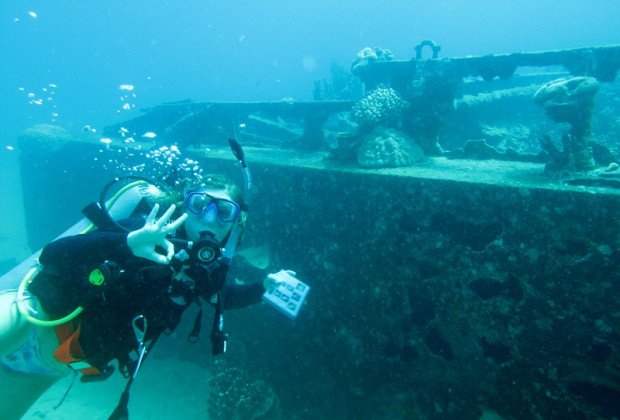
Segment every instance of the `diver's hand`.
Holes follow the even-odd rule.
[[[264,279],[263,284],[265,290],[270,291],[277,287],[284,282],[287,277],[291,277],[297,280],[295,271],[287,270],[280,270],[279,272],[270,274]]]
[[[147,218],[145,225],[141,229],[130,232],[127,237],[127,245],[135,256],[145,258],[153,261],[157,263],[165,264],[169,263],[174,254],[174,247],[172,243],[166,239],[166,235],[173,231],[183,224],[188,214],[184,214],[173,222],[169,223],[167,222],[177,208],[172,204],[162,217],[157,220],[156,216],[160,206],[156,203]],[[156,246],[160,246],[165,250],[166,254],[161,254],[156,251]]]

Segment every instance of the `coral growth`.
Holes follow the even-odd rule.
[[[511,148],[522,153],[531,152],[527,148],[531,132],[530,128],[525,125],[507,122],[503,124],[494,125],[481,123],[480,126],[481,132],[484,138],[488,141],[490,145],[504,149]]]
[[[353,62],[351,68],[351,73],[359,77],[361,72],[371,64],[377,62],[389,61],[393,60],[393,54],[389,50],[379,47],[371,48],[373,47],[366,47],[357,53],[356,59]]]
[[[424,157],[424,153],[420,147],[409,137],[403,133],[394,129],[380,127],[365,136],[358,152],[358,162],[360,166],[367,168],[379,168],[408,166]]]
[[[330,79],[325,79],[315,80],[313,92],[313,99],[316,101],[343,100],[359,100],[363,95],[363,86],[359,79],[351,74],[349,70],[333,61],[330,66]]]
[[[571,171],[589,170],[594,168],[592,152],[588,144],[591,134],[592,111],[594,107],[594,99],[600,88],[600,85],[595,78],[579,76],[568,79],[560,79],[552,81],[542,86],[534,95],[534,102],[544,108],[548,116],[555,122],[570,124],[571,128],[562,138],[564,148],[562,152],[556,149],[547,137],[542,143],[543,148],[550,156],[550,164],[546,169],[558,170],[562,169]]]
[[[249,377],[248,373],[238,368],[227,368],[211,378],[209,382],[211,389],[208,404],[208,411],[209,417],[214,419],[239,420],[270,419],[279,417],[279,399],[268,384],[261,380],[254,380]]]
[[[60,147],[73,139],[69,132],[59,126],[46,124],[39,124],[23,131],[19,136],[17,142],[22,152],[28,152],[41,149],[55,149]]]
[[[409,105],[407,101],[401,99],[394,89],[390,88],[377,88],[353,106],[352,111],[353,119],[359,124],[361,129],[368,131],[378,124],[389,126],[394,125],[398,122],[407,106]]]

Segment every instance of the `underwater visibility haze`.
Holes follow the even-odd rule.
[[[181,195],[218,172],[238,183],[245,196],[240,206],[211,197],[196,213],[216,205],[220,219],[250,210],[226,281],[246,286],[282,269],[303,283],[279,300],[303,299],[293,313],[266,303],[226,312],[227,352],[213,357],[209,333],[214,315],[210,304],[187,308],[178,327],[158,341],[135,379],[128,411],[135,418],[279,419],[620,418],[620,106],[620,4],[617,0],[323,1],[58,1],[32,0],[0,3],[0,187],[3,193],[0,229],[0,293],[18,288],[12,269],[81,219],[81,211],[113,177],[142,176]],[[69,375],[57,381],[33,403],[23,418],[106,418],[114,410],[126,381],[117,371],[103,382],[74,381]],[[0,384],[20,384],[19,373],[1,371]],[[240,141],[246,161],[230,151],[229,137]],[[11,354],[1,354],[0,369],[8,369]],[[203,332],[197,343],[189,343],[201,325]],[[227,258],[224,240],[215,248]]]

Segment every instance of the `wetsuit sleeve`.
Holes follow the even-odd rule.
[[[237,285],[225,284],[222,290],[224,299],[224,309],[236,309],[246,307],[261,302],[261,298],[265,290],[261,281],[253,284],[241,285]]]
[[[86,304],[93,295],[93,287],[87,280],[89,271],[97,264],[110,260],[122,265],[139,259],[135,258],[126,244],[127,233],[96,231],[90,233],[67,237],[59,239],[47,245],[42,251],[39,260],[42,265],[42,269],[33,280],[28,289],[33,294],[37,297],[44,310],[53,317],[64,316],[78,306]]]
[[[76,265],[87,265],[99,263],[105,260],[112,260],[121,263],[133,257],[133,255],[127,244],[127,233],[99,231],[89,233],[61,238],[47,245],[42,251],[39,260],[44,267],[49,265],[59,269]]]

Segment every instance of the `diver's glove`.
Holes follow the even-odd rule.
[[[170,223],[168,221],[176,209],[176,205],[171,205],[162,217],[156,220],[156,216],[160,207],[156,203],[147,218],[145,225],[141,229],[130,232],[127,237],[127,245],[135,256],[145,258],[161,264],[168,264],[174,255],[174,247],[172,243],[166,239],[166,235],[172,232],[182,225],[187,217],[187,213]],[[157,246],[161,247],[165,250],[165,255],[156,251]]]
[[[279,272],[270,274],[264,279],[263,284],[265,290],[270,291],[277,287],[284,282],[287,277],[291,277],[296,279],[296,272],[289,270],[280,270]]]

